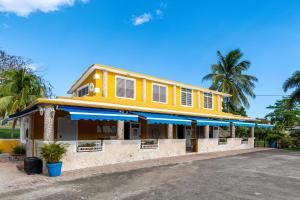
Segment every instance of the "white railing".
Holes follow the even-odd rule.
[[[218,138],[218,145],[226,145],[228,143],[227,138]]]
[[[241,144],[248,144],[248,138],[242,138],[241,140]]]
[[[103,149],[103,141],[101,140],[86,140],[82,141],[77,141],[76,148],[78,153],[79,152],[89,152],[102,151]]]
[[[141,149],[158,149],[158,139],[142,139],[141,142]]]

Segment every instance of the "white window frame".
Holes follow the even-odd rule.
[[[182,106],[189,107],[193,107],[193,102],[194,104],[193,99],[193,89],[186,87],[180,87],[180,105]],[[187,89],[191,90],[191,105],[183,105],[182,102],[182,89]]]
[[[136,98],[136,79],[132,78],[130,78],[123,76],[116,75],[115,78],[115,97],[125,99],[135,100]],[[117,93],[117,79],[119,78],[127,80],[130,80],[134,82],[133,90],[134,88],[133,96],[134,94],[133,98],[123,97],[118,96]],[[126,92],[126,87],[125,90]]]
[[[214,94],[211,92],[203,92],[203,109],[210,110],[214,110]],[[205,108],[205,93],[210,94],[211,94],[212,103],[212,107],[210,108]]]
[[[168,86],[166,85],[156,83],[152,83],[152,93],[151,91],[152,96],[151,99],[152,97],[152,102],[166,104],[168,103]],[[166,90],[166,102],[162,102],[153,100],[153,92],[154,90],[153,89],[154,85],[161,87],[164,87]],[[159,100],[160,98],[160,89],[159,91]]]
[[[90,95],[89,94],[89,84],[88,83],[78,88],[76,92],[78,98],[79,96],[79,91],[84,88],[87,87],[88,89],[88,94],[81,96],[82,97]]]

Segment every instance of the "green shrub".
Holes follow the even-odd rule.
[[[296,146],[295,143],[295,139],[293,138],[289,135],[285,135],[285,136],[281,138],[279,142],[280,146],[280,148],[292,148]]]
[[[45,144],[41,147],[41,155],[47,163],[56,163],[60,161],[65,153],[66,153],[67,149],[66,149],[68,145],[60,143],[54,142],[53,143]]]
[[[26,153],[26,149],[21,145],[17,145],[12,148],[12,153],[15,154],[25,154]]]
[[[0,148],[0,154],[4,153],[3,152],[2,148],[1,150]]]

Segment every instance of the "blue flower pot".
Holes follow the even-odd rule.
[[[61,174],[62,162],[57,162],[59,163],[47,163],[48,173],[49,176],[52,177],[60,176]]]

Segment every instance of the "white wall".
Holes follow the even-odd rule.
[[[222,151],[237,150],[243,149],[247,149],[254,148],[254,138],[249,138],[247,144],[242,144],[241,142],[241,138],[228,138],[227,140],[227,144],[218,144],[218,138],[214,138],[208,139],[204,138],[206,139],[198,139],[198,153],[205,153]]]
[[[63,142],[69,144],[68,150],[62,161],[63,161],[63,171],[78,169],[82,168],[98,166],[119,163],[158,158],[185,155],[186,153],[185,143],[185,139],[161,139],[157,141],[159,145],[158,149],[140,149],[140,140],[104,140],[104,147],[103,151],[91,152],[77,152],[76,147],[76,141],[65,141]],[[39,156],[39,148],[43,143],[43,141],[36,141],[37,152],[37,156]]]

